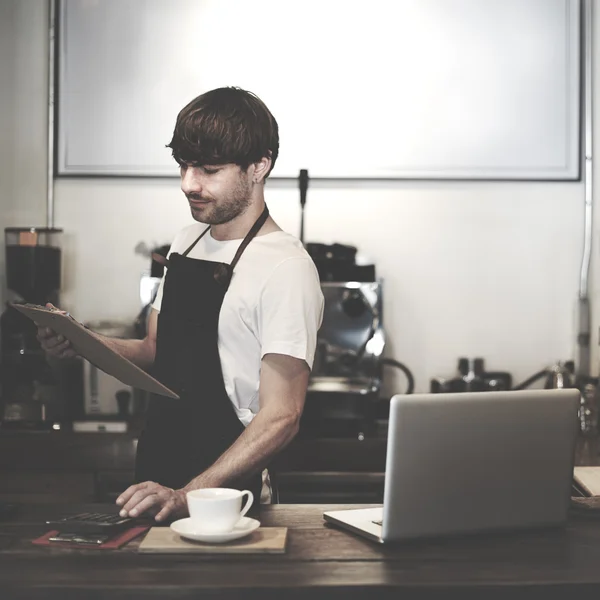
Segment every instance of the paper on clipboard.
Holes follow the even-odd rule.
[[[136,365],[113,350],[77,321],[65,314],[40,306],[28,304],[18,304],[10,303],[12,307],[43,327],[49,327],[69,340],[74,350],[84,358],[103,371],[127,385],[153,393],[172,398],[180,398],[177,394],[162,384]]]

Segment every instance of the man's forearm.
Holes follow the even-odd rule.
[[[267,466],[271,459],[291,441],[298,432],[299,420],[288,415],[274,415],[265,410],[261,410],[229,449],[210,467],[191,481],[184,488],[185,492],[193,489],[211,487],[225,487],[254,473],[260,472]]]
[[[115,338],[102,335],[95,332],[91,332],[110,348],[142,369],[147,370],[153,365],[155,356],[155,348],[145,340]]]

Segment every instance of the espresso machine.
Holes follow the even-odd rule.
[[[383,281],[376,277],[375,264],[361,264],[357,259],[357,247],[342,244],[304,243],[304,213],[309,182],[308,170],[301,168],[298,179],[301,211],[300,239],[317,268],[324,300],[324,311],[322,324],[318,332],[315,358],[309,381],[299,437],[352,437],[362,440],[376,434],[378,418],[387,416],[381,414],[380,397],[384,367],[401,369],[407,381],[406,395],[414,392],[414,378],[407,366],[397,360],[382,357],[385,347],[385,335],[383,325]]]
[[[356,263],[356,247],[339,244],[306,243],[305,248],[312,258],[319,274],[324,301],[323,321],[317,337],[317,347],[307,393],[300,434],[306,437],[357,437],[361,439],[375,426],[375,411],[381,388],[381,359],[385,344],[382,307],[383,282],[377,279],[374,264],[360,265]]]
[[[61,229],[29,227],[13,227],[5,229],[5,249],[6,283],[8,290],[8,301],[0,319],[0,356],[1,414],[2,427],[31,428],[45,428],[65,418],[65,398],[69,396],[69,390],[65,389],[73,380],[66,375],[65,365],[51,365],[37,339],[37,328],[33,322],[10,306],[8,302],[19,303],[23,302],[44,305],[48,302],[58,305],[61,282],[61,250],[60,243]]]
[[[317,337],[317,346],[303,413],[300,434],[305,437],[356,437],[362,440],[375,426],[375,413],[382,383],[381,358],[385,345],[385,337],[382,320],[382,281],[358,281],[354,278],[335,281],[321,278],[321,288],[324,298],[324,311],[322,324]]]

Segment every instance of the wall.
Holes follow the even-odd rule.
[[[45,2],[37,0],[0,0],[0,230],[2,234],[5,227],[24,224],[42,226],[46,224],[47,153],[47,34],[48,10]],[[4,251],[0,255],[0,273],[4,274]],[[5,298],[4,288],[0,292],[0,299]]]
[[[576,311],[583,240],[583,184],[531,182],[312,182],[308,194],[305,225],[306,241],[350,243],[375,264],[385,282],[384,323],[388,338],[387,355],[406,363],[415,375],[418,391],[427,391],[430,376],[452,374],[458,356],[483,356],[490,370],[509,370],[518,381],[556,360],[576,357]],[[190,221],[177,181],[165,179],[58,179],[55,184],[56,226],[64,228],[65,251],[63,305],[83,320],[106,318],[133,320],[140,307],[138,287],[140,274],[148,265],[148,260],[134,252],[137,243],[168,243],[177,230]],[[8,134],[0,173],[1,223],[44,223],[45,116],[46,23],[47,7],[38,0],[0,0],[1,131]],[[299,233],[299,193],[292,182],[270,181],[266,192],[272,215],[285,230]],[[386,386],[388,393],[405,389],[402,377],[390,372]],[[596,373],[597,319],[594,314],[593,366]],[[594,297],[600,289],[593,278]]]

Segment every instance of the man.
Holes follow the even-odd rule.
[[[264,199],[264,184],[276,161],[279,147],[277,123],[261,99],[239,88],[219,88],[206,93],[193,100],[179,113],[170,147],[181,171],[181,188],[187,198],[195,223],[182,230],[171,244],[166,271],[149,318],[147,337],[143,340],[104,339],[112,348],[144,369],[150,370],[161,382],[179,394],[180,400],[151,396],[144,429],[137,446],[136,482],[117,499],[122,515],[154,514],[157,521],[186,515],[186,492],[196,488],[234,487],[251,489],[258,503],[261,489],[261,473],[272,458],[297,434],[323,311],[323,298],[316,268],[298,240],[280,229],[269,215]],[[69,343],[50,330],[40,328],[38,335],[44,349],[53,356],[73,356]]]

